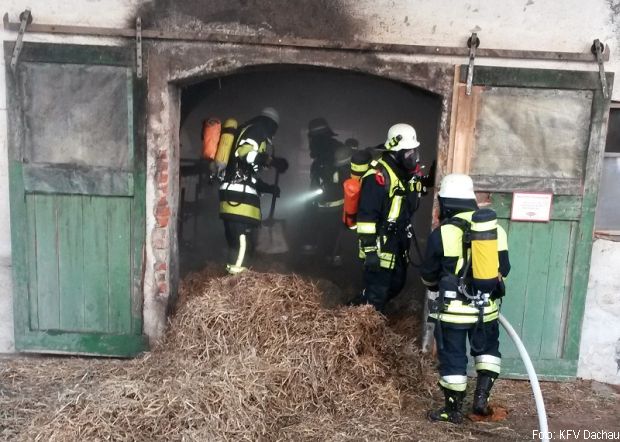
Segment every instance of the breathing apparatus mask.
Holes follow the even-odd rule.
[[[405,149],[395,152],[397,162],[407,171],[412,174],[418,171],[419,166],[418,164],[420,159],[418,149],[414,148],[415,149]]]
[[[393,154],[393,156],[399,165],[405,170],[412,174],[416,173],[418,169],[419,155],[418,148],[420,144],[415,129],[410,125],[403,123],[399,123],[394,125],[388,130],[386,142],[384,144],[385,149]]]

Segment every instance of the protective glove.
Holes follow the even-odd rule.
[[[270,162],[270,166],[274,168],[277,172],[281,174],[285,172],[288,168],[289,165],[287,160],[285,158],[279,157],[272,157]]]
[[[500,279],[495,289],[491,294],[491,299],[496,300],[504,297],[506,293],[505,284],[503,280],[504,279]]]
[[[365,270],[366,270],[370,272],[376,272],[380,270],[380,259],[377,253],[378,252],[367,252],[365,256],[364,265]]]
[[[422,184],[427,188],[432,188],[434,185],[436,173],[436,168],[437,164],[435,159],[430,167],[428,174],[423,177],[422,178]]]

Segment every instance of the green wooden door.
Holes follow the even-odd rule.
[[[502,306],[502,312],[520,335],[540,376],[547,379],[564,379],[576,376],[582,322],[589,271],[594,217],[606,129],[609,100],[603,97],[598,72],[582,72],[484,67],[475,67],[474,84],[482,87],[478,88],[475,133],[469,170],[478,191],[489,192],[490,200],[509,236],[509,248],[512,270],[507,281],[507,294]],[[553,193],[553,203],[550,223],[510,221],[512,194],[516,191]],[[504,376],[521,377],[527,375],[515,346],[504,332],[502,337],[503,371]],[[466,72],[463,68],[460,79],[465,82]],[[614,75],[608,75],[607,80],[610,86]]]
[[[133,74],[134,54],[130,48],[25,43],[15,73],[8,67],[14,44],[5,43],[8,110],[9,158],[15,339],[18,351],[127,356],[135,355],[146,347],[142,329],[141,275],[144,237],[145,171],[144,130],[144,84]]]

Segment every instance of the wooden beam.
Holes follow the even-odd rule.
[[[377,43],[357,41],[342,41],[299,38],[233,34],[228,34],[212,32],[174,31],[168,30],[142,29],[142,39],[239,44],[315,49],[340,50],[363,52],[375,52],[396,53],[416,55],[457,56],[468,57],[469,50],[465,45],[461,47],[455,47]],[[562,61],[595,62],[594,56],[590,51],[582,52],[537,51],[478,48],[476,52],[476,57],[549,60]],[[45,24],[32,23],[27,28],[27,33],[37,33],[130,38],[134,39],[136,35],[136,29]],[[6,12],[3,18],[5,30],[17,32],[21,23],[10,22]],[[609,48],[607,45],[603,54],[603,61],[609,61]]]
[[[453,111],[455,114],[455,123],[452,129],[453,145],[451,146],[448,158],[448,173],[461,173],[468,174],[470,170],[471,159],[475,140],[475,130],[481,86],[473,86],[471,95],[466,95],[466,86],[457,82],[455,91],[456,99],[456,107]]]

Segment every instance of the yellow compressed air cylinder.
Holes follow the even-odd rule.
[[[215,161],[219,170],[223,170],[228,163],[229,157],[234,143],[238,125],[237,119],[230,118],[226,119],[222,127],[216,155],[215,156]]]
[[[498,247],[497,218],[496,213],[491,209],[479,209],[472,215],[471,232],[471,243],[473,282],[474,287],[482,292],[491,292],[496,286],[498,281],[499,263]]]

